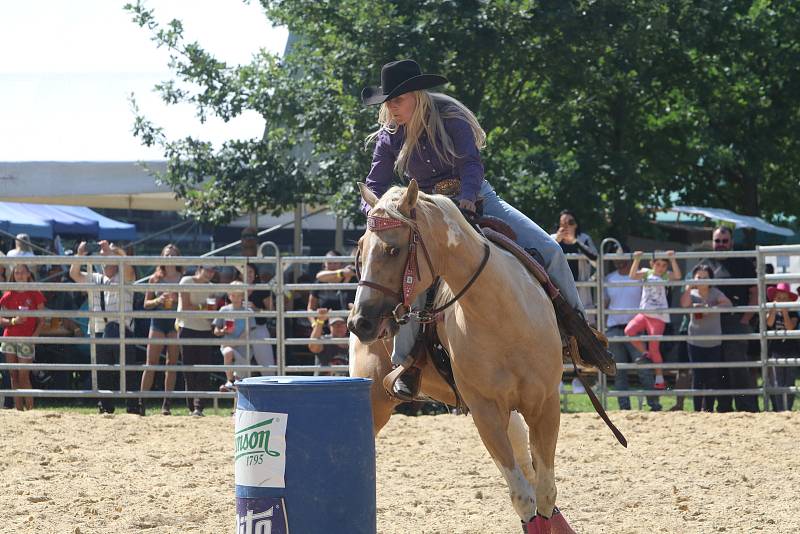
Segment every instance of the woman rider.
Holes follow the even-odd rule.
[[[483,202],[483,213],[503,220],[515,231],[519,245],[526,249],[536,249],[544,259],[544,267],[570,306],[584,316],[584,309],[562,248],[545,231],[519,211],[498,197],[490,184],[486,181],[479,150],[485,146],[485,134],[473,113],[463,104],[454,98],[426,90],[448,82],[443,76],[422,73],[418,64],[412,60],[400,60],[384,65],[381,72],[381,87],[366,87],[361,94],[364,105],[380,105],[378,120],[379,129],[367,138],[367,142],[376,141],[371,169],[366,179],[366,186],[379,197],[387,191],[397,175],[410,179],[415,178],[424,192],[440,192],[444,185],[460,208],[474,213],[479,199]],[[419,326],[412,320],[398,330],[391,361],[396,365],[406,364]],[[401,377],[395,384],[395,393],[402,397],[409,397],[414,388]],[[592,348],[581,346],[583,356],[590,362],[611,358],[605,354],[589,354]],[[424,306],[424,292],[415,303],[417,308]],[[371,208],[362,200],[362,209],[366,214]]]

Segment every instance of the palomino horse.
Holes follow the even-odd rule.
[[[444,311],[443,321],[437,325],[438,336],[450,354],[456,383],[486,447],[507,482],[513,506],[530,534],[555,531],[572,532],[560,514],[555,515],[556,488],[554,474],[554,460],[560,420],[559,386],[562,374],[562,353],[561,342],[553,306],[543,288],[512,255],[490,244],[475,231],[447,197],[420,193],[414,179],[407,188],[392,187],[380,200],[360,183],[362,197],[372,208],[367,230],[358,245],[363,263],[360,286],[347,324],[362,343],[382,345],[384,339],[396,332],[397,323],[391,319],[399,303],[412,301],[439,277],[455,293],[471,282],[472,286]],[[528,424],[534,481],[533,486],[525,476],[528,466],[522,465],[509,437],[510,419],[516,409]],[[358,353],[365,350],[354,341],[351,345],[356,360],[352,365],[354,374],[380,377],[389,371],[389,361],[384,357],[370,359],[363,368]],[[436,398],[455,400],[444,384],[423,375],[423,382],[441,391],[430,393]],[[376,414],[376,430],[388,420],[389,413]],[[426,262],[416,259],[416,246],[425,252]],[[486,253],[490,253],[482,272],[479,268]]]

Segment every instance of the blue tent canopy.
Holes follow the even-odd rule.
[[[69,214],[86,219],[97,221],[99,228],[98,239],[103,240],[116,240],[131,241],[137,239],[137,233],[135,225],[118,221],[102,215],[87,207],[77,206],[54,206]]]
[[[20,209],[18,203],[0,203],[0,230],[13,234],[24,233],[29,234],[32,238],[47,239],[52,239],[53,235],[52,226],[40,218],[30,213],[28,210]]]
[[[86,237],[95,239],[128,240],[136,239],[136,230],[135,225],[120,222],[101,215],[88,208],[71,206],[33,204],[8,202],[0,202],[0,229],[12,234],[27,233],[33,238],[40,238],[51,239],[56,235],[70,235]]]

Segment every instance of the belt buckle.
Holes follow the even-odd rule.
[[[459,196],[461,192],[461,184],[459,178],[446,178],[435,184],[433,189],[434,193],[446,196],[453,198]]]

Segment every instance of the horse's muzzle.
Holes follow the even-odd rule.
[[[359,338],[362,343],[369,344],[380,338],[393,337],[400,326],[392,318],[385,316],[368,314],[359,312],[355,313],[351,312],[348,322],[348,329]]]

